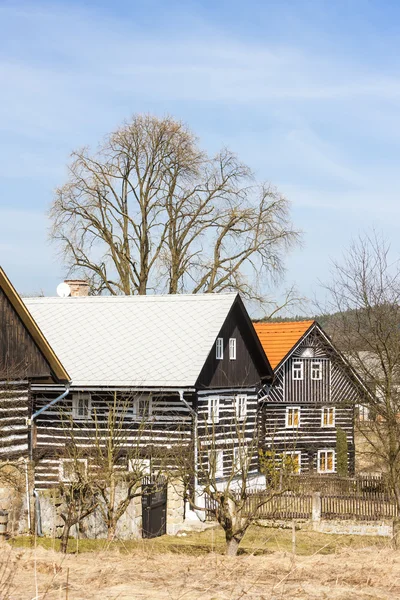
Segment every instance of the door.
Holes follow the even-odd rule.
[[[167,483],[165,479],[161,477],[155,478],[151,477],[147,477],[143,479],[142,490],[142,538],[153,538],[166,534],[167,489]]]

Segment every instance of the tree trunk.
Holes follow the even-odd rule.
[[[226,541],[226,555],[229,556],[236,556],[238,551],[240,541],[238,541],[234,538],[230,538],[232,539]]]
[[[61,553],[66,554],[67,550],[69,535],[71,525],[70,524],[66,522],[64,526],[63,533],[62,533],[60,549]]]
[[[116,531],[116,523],[112,522],[110,523],[109,524],[107,534],[107,540],[109,541],[113,541],[115,537]]]

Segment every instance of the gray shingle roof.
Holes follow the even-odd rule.
[[[219,332],[236,298],[236,294],[204,294],[198,295],[122,296],[116,297],[23,298],[24,302],[61,362],[72,378],[72,384],[77,387],[108,386],[154,387],[193,387]]]

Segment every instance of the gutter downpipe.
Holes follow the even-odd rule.
[[[184,390],[179,390],[180,401],[187,407],[193,418],[194,442],[194,500],[197,505],[198,489],[198,476],[197,472],[198,456],[198,418],[197,411],[194,410],[184,398]],[[206,515],[199,511],[194,508],[193,510],[201,522],[205,520]]]
[[[25,465],[25,475],[26,497],[27,508],[28,526],[28,532],[31,532],[31,509],[30,504],[29,485],[28,464],[28,459],[26,458],[24,459]]]

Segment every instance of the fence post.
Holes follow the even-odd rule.
[[[314,525],[320,522],[321,518],[321,493],[319,492],[314,492],[312,495],[312,521]]]

